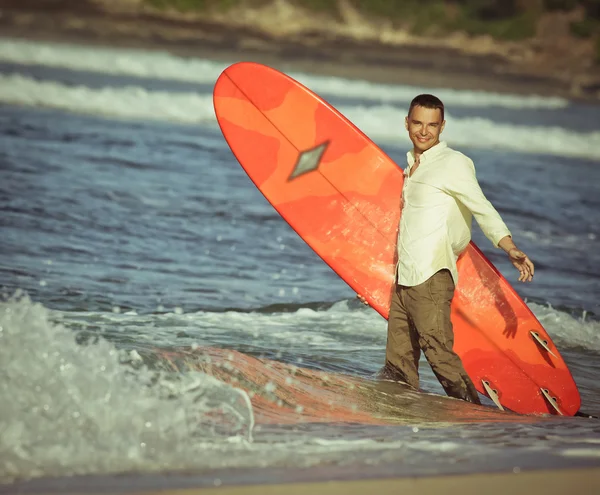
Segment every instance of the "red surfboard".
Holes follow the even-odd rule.
[[[242,62],[228,67],[217,80],[213,94],[215,113],[222,132],[233,153],[255,185],[278,212],[303,239],[355,292],[364,295],[373,308],[387,319],[393,285],[403,172],[383,151],[346,118],[320,97],[287,75],[261,64]],[[570,372],[550,337],[525,303],[500,273],[472,242],[458,261],[459,279],[452,308],[456,352],[461,356],[466,370],[480,392],[490,397],[497,405],[519,413],[573,415],[579,410],[580,396]]]

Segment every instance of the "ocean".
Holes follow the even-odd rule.
[[[286,224],[252,184],[231,153],[218,128],[212,108],[212,87],[226,62],[179,57],[162,52],[0,39],[0,398],[0,481],[5,483],[79,475],[187,472],[201,473],[206,485],[240,482],[267,472],[279,480],[521,471],[533,469],[600,465],[600,423],[599,419],[520,416],[447,398],[425,361],[421,362],[422,394],[373,380],[385,356],[386,328],[384,319],[357,301],[355,295]],[[534,283],[518,284],[516,271],[474,225],[473,240],[516,288],[556,343],[571,370],[582,396],[582,412],[600,415],[600,105],[563,99],[438,88],[433,91],[447,106],[446,142],[473,158],[482,188],[509,226],[517,244],[537,263]],[[293,76],[332,103],[403,167],[409,144],[403,121],[409,101],[424,89],[290,72]]]

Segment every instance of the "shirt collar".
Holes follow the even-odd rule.
[[[442,152],[447,148],[447,143],[444,141],[440,141],[439,143],[421,154],[421,158],[420,161],[421,165],[429,161]],[[413,166],[415,162],[415,158],[414,151],[410,150],[407,154],[407,158],[408,168],[409,169]]]

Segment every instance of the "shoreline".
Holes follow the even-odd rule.
[[[193,57],[232,63],[240,60],[260,62],[283,71],[299,71],[311,74],[369,81],[374,83],[410,85],[422,88],[423,92],[436,88],[445,88],[561,98],[595,104],[599,99],[594,95],[574,96],[568,82],[545,76],[521,73],[506,60],[494,55],[476,55],[460,53],[454,49],[435,49],[424,58],[416,45],[385,46],[380,43],[334,38],[329,40],[305,35],[286,38],[276,38],[249,28],[225,27],[217,22],[175,20],[148,14],[112,13],[87,9],[68,11],[43,11],[27,9],[6,9],[0,12],[0,26],[2,37],[38,41],[165,51],[184,58]]]
[[[37,495],[62,493],[66,495],[83,494],[129,493],[155,495],[267,495],[271,494],[300,495],[317,493],[327,495],[361,495],[365,493],[394,494],[402,493],[424,495],[444,493],[466,495],[479,495],[483,490],[490,495],[500,495],[509,492],[513,495],[527,495],[542,491],[547,495],[574,493],[597,493],[600,489],[600,468],[570,468],[531,470],[520,471],[516,468],[510,472],[481,472],[469,474],[392,477],[369,476],[359,477],[355,474],[350,479],[337,477],[298,480],[298,474],[290,476],[284,473],[268,478],[268,474],[257,470],[237,480],[231,474],[221,479],[218,475],[183,473],[100,475],[46,478],[0,486],[0,493],[15,493]],[[304,471],[297,468],[296,473]]]

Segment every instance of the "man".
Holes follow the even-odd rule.
[[[398,238],[398,263],[389,316],[385,366],[380,373],[381,377],[406,382],[417,390],[419,386],[418,361],[422,350],[447,395],[480,404],[476,389],[465,371],[460,358],[453,350],[453,331],[450,316],[450,307],[458,277],[456,264],[458,256],[466,249],[471,238],[471,224],[473,215],[487,238],[496,246],[504,250],[512,263],[520,271],[519,282],[532,281],[535,265],[514,245],[510,232],[492,205],[485,197],[477,181],[473,162],[463,154],[448,147],[440,138],[445,125],[443,103],[434,95],[422,94],[413,99],[404,122],[414,149],[407,154],[408,165],[404,172],[405,177],[401,205],[402,210]]]

